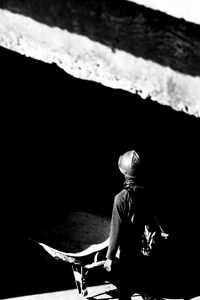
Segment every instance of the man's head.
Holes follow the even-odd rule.
[[[132,177],[136,176],[136,171],[139,165],[140,161],[140,160],[139,156],[135,150],[130,150],[132,151],[128,151],[119,157],[118,164],[118,166],[121,172],[126,176]]]

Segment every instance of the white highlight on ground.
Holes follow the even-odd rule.
[[[87,299],[78,294],[76,289],[72,289],[72,290],[61,291],[48,293],[37,294],[19,297],[10,298],[2,299],[3,300],[55,300],[80,300]],[[111,284],[104,284],[106,285],[93,286],[89,288],[89,293],[88,297],[91,297],[91,299],[98,300],[106,300],[104,299],[111,300],[117,300],[119,299],[114,296],[109,295],[110,290],[111,291],[116,290],[116,288]],[[134,294],[131,298],[131,300],[143,300],[143,298],[138,294]],[[185,300],[183,299],[177,299],[179,298],[173,299],[163,298],[163,300]],[[196,296],[198,297],[191,298],[190,300],[200,300],[200,296]]]

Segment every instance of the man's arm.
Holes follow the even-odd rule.
[[[110,233],[109,244],[106,256],[107,259],[104,266],[107,271],[111,271],[112,265],[112,263],[114,259],[120,243],[120,236],[122,223],[123,215],[123,211],[122,198],[118,195],[117,195],[114,200],[114,202],[112,212],[111,222],[110,229]]]

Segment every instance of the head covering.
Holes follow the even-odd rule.
[[[128,151],[119,157],[118,163],[119,169],[125,176],[131,176],[129,177],[135,176],[135,171],[140,162],[140,159],[138,153],[134,150],[130,150],[132,151]]]

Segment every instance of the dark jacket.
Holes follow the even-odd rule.
[[[110,240],[108,249],[106,257],[110,259],[114,258],[119,246],[120,248],[120,258],[127,257],[125,258],[129,259],[136,255],[140,255],[141,242],[141,238],[142,234],[144,221],[146,218],[146,212],[149,211],[148,206],[147,193],[146,189],[140,186],[135,185],[130,189],[124,189],[119,193],[115,196],[112,213],[110,232]]]

